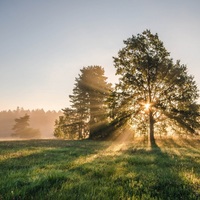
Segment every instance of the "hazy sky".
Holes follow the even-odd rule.
[[[110,82],[115,82],[116,80],[112,57],[117,55],[118,51],[124,47],[123,41],[130,37],[139,33],[146,29],[150,29],[152,33],[157,33],[174,60],[180,59],[182,64],[187,64],[189,74],[193,74],[200,90],[200,0],[17,0],[0,0],[0,110],[16,109],[18,106],[27,109],[32,109],[43,108],[46,110],[58,110],[66,107],[70,105],[68,95],[72,93],[75,81],[82,67],[93,65],[100,65],[104,68]]]

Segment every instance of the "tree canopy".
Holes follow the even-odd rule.
[[[154,132],[179,130],[178,131],[184,130],[194,134],[199,127],[199,105],[196,103],[199,96],[197,87],[193,77],[187,74],[187,66],[182,64],[178,61],[174,62],[170,57],[170,53],[165,48],[162,41],[159,39],[158,34],[153,35],[149,29],[140,34],[131,37],[124,41],[125,47],[120,50],[117,57],[114,57],[114,64],[116,68],[116,74],[119,75],[119,83],[117,84],[110,100],[110,107],[112,110],[112,116],[114,121],[119,124],[123,125],[127,123],[133,127],[137,133],[139,132],[146,133],[149,129],[149,138],[152,144],[154,141]]]

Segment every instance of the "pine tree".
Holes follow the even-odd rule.
[[[77,111],[79,119],[79,123],[80,121],[85,127],[85,123],[89,124],[88,125],[88,131],[90,135],[88,136],[91,138],[98,137],[97,135],[98,129],[106,123],[107,123],[107,111],[106,100],[109,95],[111,91],[111,85],[106,82],[107,78],[104,74],[104,70],[102,67],[98,66],[88,66],[90,67],[85,67],[81,69],[81,73],[77,79],[76,80],[75,87],[73,91],[73,95],[70,96],[72,104],[72,107]]]
[[[33,129],[29,127],[31,125],[29,124],[30,116],[26,114],[25,114],[25,116],[18,118],[15,119],[15,124],[12,129],[14,130],[14,134],[13,132],[12,136],[23,138],[38,138],[42,135],[40,135],[40,131],[37,129]]]
[[[111,84],[106,83],[108,77],[105,77],[103,68],[99,66],[91,66],[87,67],[83,67],[80,71],[79,77],[75,79],[75,86],[73,90],[73,94],[69,96],[72,104],[70,108],[63,109],[63,116],[61,116],[59,120],[56,121],[54,135],[57,137],[65,137],[69,138],[73,135],[73,139],[83,139],[88,137],[92,138],[103,137],[103,133],[99,130],[102,130],[102,127],[106,126],[108,122],[107,120],[108,116],[108,109],[106,103],[106,101],[111,91]]]

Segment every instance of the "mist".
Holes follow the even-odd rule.
[[[27,110],[18,107],[16,110],[1,111],[0,114],[0,140],[12,140],[33,139],[51,139],[55,138],[53,132],[54,132],[54,128],[55,120],[59,118],[62,114],[62,112],[60,111],[45,111],[42,109],[31,110]],[[31,128],[39,130],[40,134],[40,138],[35,137],[31,138],[26,138],[14,137],[11,135],[15,132],[12,130],[15,123],[15,119],[22,117],[26,114],[30,116],[29,125]]]

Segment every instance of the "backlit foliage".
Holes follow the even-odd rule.
[[[170,53],[165,48],[163,44],[160,40],[157,34],[153,35],[148,29],[142,33],[127,39],[124,43],[125,47],[120,50],[117,57],[114,57],[114,62],[116,69],[116,74],[120,76],[119,82],[116,86],[115,90],[110,99],[110,107],[112,110],[112,116],[114,121],[118,124],[132,124],[136,131],[136,133],[147,131],[148,126],[152,128],[152,134],[154,130],[158,133],[163,130],[172,132],[174,130],[179,131],[183,130],[192,133],[196,133],[196,131],[199,127],[199,106],[196,102],[198,98],[198,92],[196,84],[193,77],[188,74],[186,65],[181,64],[179,60],[175,62],[170,58]],[[149,122],[149,117],[151,117],[151,122]]]

